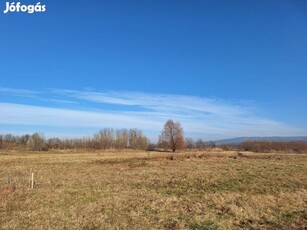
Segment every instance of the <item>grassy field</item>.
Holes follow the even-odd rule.
[[[196,229],[303,229],[307,227],[307,154],[276,154],[221,152],[196,152],[172,154],[151,152],[129,152],[36,152],[0,152],[0,229]],[[29,188],[30,170],[33,169],[35,178],[35,186],[33,190]],[[7,173],[11,174],[12,184],[6,189]]]

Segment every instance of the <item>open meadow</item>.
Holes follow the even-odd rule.
[[[303,229],[307,227],[307,154],[287,154],[210,151],[175,153],[125,151],[87,152],[27,152],[1,151],[0,156],[0,229],[195,229]],[[30,170],[34,173],[34,189],[30,188]]]

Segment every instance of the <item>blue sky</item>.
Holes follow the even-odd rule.
[[[38,14],[15,13],[2,14],[6,3],[1,1],[0,22],[0,133],[29,133],[37,131],[44,132],[46,136],[58,136],[65,137],[86,136],[103,127],[126,128],[140,128],[153,139],[157,137],[165,121],[170,118],[180,122],[185,130],[186,136],[210,140],[241,136],[282,136],[307,135],[307,41],[307,4],[306,0],[286,1],[165,1],[40,1],[47,6],[47,12]],[[21,3],[32,4],[37,2],[28,0]]]

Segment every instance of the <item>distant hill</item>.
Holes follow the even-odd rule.
[[[217,144],[239,144],[246,141],[279,141],[283,142],[294,141],[307,141],[307,136],[298,136],[284,137],[274,136],[272,137],[241,137],[226,139],[215,141],[213,141]]]

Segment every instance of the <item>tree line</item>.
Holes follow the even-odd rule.
[[[186,149],[189,150],[205,150],[212,149],[217,147],[224,150],[263,152],[281,151],[300,152],[307,152],[307,142],[297,142],[255,141],[249,141],[238,144],[216,145],[215,142],[207,142],[202,139],[195,140],[191,138],[185,138],[183,129],[180,123],[169,119],[164,125],[157,144],[151,143],[141,130],[137,129],[121,129],[103,128],[90,137],[69,139],[52,138],[46,139],[43,134],[39,133],[29,134],[18,136],[10,134],[0,135],[0,149],[32,150],[37,151],[46,151],[52,149],[66,150],[73,149],[87,150],[112,149],[120,150],[124,149],[143,150],[154,150],[173,151]]]
[[[34,133],[33,135],[25,134],[27,135],[18,136],[10,134],[0,135],[0,148],[5,149],[33,150],[38,151],[42,151],[52,149],[58,149],[62,150],[69,149],[83,149],[87,150],[92,149],[92,150],[99,149],[134,149],[145,150],[147,147],[149,142],[148,138],[144,135],[142,131],[137,129],[119,129],[105,128],[100,130],[91,137],[85,138],[64,139],[56,138],[52,138],[46,139],[42,133]]]
[[[236,150],[241,151],[260,152],[287,152],[302,153],[306,153],[307,151],[307,142],[303,141],[291,141],[287,142],[277,141],[246,141],[244,142],[239,144],[233,145],[230,144],[226,145],[220,145],[220,147],[224,150]]]
[[[209,147],[208,143],[200,139],[195,142],[190,138],[184,138],[184,133],[180,123],[169,119],[164,125],[160,135],[158,143],[151,143],[141,130],[137,129],[121,129],[103,128],[90,137],[82,138],[65,139],[53,138],[46,139],[44,135],[41,133],[28,134],[19,136],[10,134],[0,135],[0,148],[3,149],[30,150],[41,151],[53,149],[65,150],[68,149],[94,150],[103,149],[118,149],[153,150],[161,150],[166,151],[170,150],[174,152],[177,150],[181,150],[185,148],[191,149],[193,148],[204,149]],[[211,144],[211,147],[216,146]]]

